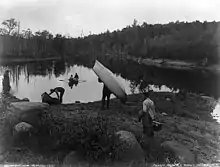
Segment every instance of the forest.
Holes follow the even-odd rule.
[[[1,58],[15,58],[23,57],[28,58],[51,57],[55,57],[59,56],[64,57],[83,56],[104,56],[108,55],[115,56],[131,56],[143,58],[150,58],[154,59],[159,58],[163,59],[180,60],[188,62],[196,62],[201,61],[205,58],[207,58],[209,64],[215,64],[219,62],[219,55],[218,55],[220,35],[220,22],[202,22],[198,21],[190,22],[171,22],[167,24],[149,24],[145,23],[139,24],[135,19],[132,24],[120,30],[116,30],[112,32],[108,31],[98,34],[93,34],[83,37],[74,38],[60,34],[52,34],[49,30],[44,30],[33,32],[29,29],[23,31],[20,27],[20,22],[13,18],[11,18],[2,22],[0,30],[0,54]]]

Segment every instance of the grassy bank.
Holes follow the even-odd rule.
[[[194,95],[190,95],[182,102],[176,97],[174,101],[174,94],[163,92],[154,92],[152,98],[156,105],[156,109],[159,116],[159,121],[164,123],[162,131],[156,133],[154,142],[143,148],[145,149],[147,162],[158,163],[171,163],[171,161],[162,154],[163,152],[160,146],[159,148],[160,143],[169,140],[173,140],[184,145],[188,149],[197,156],[197,163],[212,163],[219,160],[218,154],[220,150],[218,144],[219,143],[220,127],[218,123],[212,118],[211,113],[216,104],[211,98],[204,98]],[[67,129],[72,129],[74,125],[68,126],[68,122],[72,122],[76,121],[83,116],[92,117],[96,117],[100,115],[109,119],[118,130],[126,130],[132,132],[136,137],[139,142],[142,134],[142,128],[141,124],[137,122],[137,113],[141,108],[142,96],[139,94],[135,95],[130,95],[128,98],[128,105],[121,105],[116,99],[112,99],[111,101],[109,110],[101,110],[100,108],[101,102],[86,103],[78,104],[64,104],[57,106],[52,106],[52,114],[54,119],[47,122],[56,122],[57,129],[59,129],[56,134],[52,134],[54,143],[59,143],[59,142],[63,136],[67,141],[69,136],[74,135]],[[51,151],[50,143],[46,145],[41,145],[37,152],[33,149],[27,148],[28,147],[18,150],[13,148],[5,152],[3,162],[24,163],[39,164],[46,163],[61,164],[66,154],[71,151],[69,146],[57,148],[56,150]],[[52,143],[52,141],[50,137],[44,137],[44,142]],[[62,130],[65,124],[65,132]],[[162,114],[163,112],[167,114],[166,116]],[[46,154],[44,150],[49,150]],[[63,134],[61,136],[57,134]]]

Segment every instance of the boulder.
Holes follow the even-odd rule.
[[[14,129],[17,133],[22,132],[29,132],[35,128],[32,126],[32,125],[25,122],[21,122],[17,124],[14,126]]]
[[[130,132],[126,131],[118,131],[116,134],[117,139],[116,137],[115,145],[113,153],[114,156],[116,161],[127,162],[143,163],[145,160],[144,152],[141,147],[134,135]]]
[[[11,103],[6,113],[6,119],[10,124],[9,126],[13,127],[20,122],[25,122],[32,125],[32,126],[37,127],[42,116],[44,114],[49,111],[50,108],[48,104],[37,102],[13,102],[15,103]]]
[[[30,124],[25,122],[21,122],[19,123],[14,126],[13,133],[13,138],[14,142],[17,140],[23,142],[26,140],[30,139],[30,138],[35,131],[35,128]]]
[[[14,102],[13,104],[12,102],[6,112],[5,116],[4,127],[5,135],[0,142],[0,144],[2,143],[6,143],[7,145],[5,146],[10,147],[14,145],[20,145],[28,146],[38,149],[42,149],[44,145],[42,144],[46,140],[42,138],[41,133],[38,134],[39,130],[42,131],[42,124],[44,120],[44,116],[45,114],[49,114],[51,112],[50,107],[48,104],[37,102]],[[50,142],[46,143],[45,145],[47,146],[52,142],[49,138]],[[33,133],[29,134],[30,131],[35,133]],[[48,138],[47,135],[46,138]]]
[[[171,152],[175,155],[175,157],[179,159],[180,163],[195,164],[196,162],[196,157],[191,151],[181,144],[175,141],[166,141],[162,143],[161,146],[164,150]]]
[[[78,154],[74,151],[73,151],[70,153],[64,158],[62,166],[64,167],[72,165],[70,166],[75,167],[83,166],[85,167],[89,166],[89,163],[85,161],[85,159],[83,158]]]

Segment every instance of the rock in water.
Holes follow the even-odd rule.
[[[78,155],[74,150],[73,152],[72,152],[65,157],[63,161],[63,165],[62,166],[64,167],[72,165],[70,166],[72,167],[77,167],[81,166],[86,167],[90,165],[84,160],[86,159],[84,159]]]
[[[10,122],[10,126],[13,126],[20,122],[25,122],[30,124],[36,127],[39,125],[39,122],[43,114],[49,111],[50,108],[48,104],[37,102],[13,102],[15,103],[11,103],[6,113],[6,119]]]
[[[163,148],[167,151],[169,151],[173,153],[176,157],[177,158],[178,158],[181,163],[194,164],[196,163],[196,157],[191,151],[181,144],[176,142],[177,141],[166,141],[162,143],[161,146]]]
[[[144,152],[135,137],[131,132],[125,131],[120,131],[116,133],[117,138],[115,142],[115,146],[113,154],[116,160],[117,160],[124,162],[132,162],[132,161],[136,163],[142,163],[145,161]]]

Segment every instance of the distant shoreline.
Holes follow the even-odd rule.
[[[149,66],[155,66],[155,67],[168,69],[181,70],[189,71],[196,70],[210,72],[216,73],[220,73],[220,68],[218,64],[205,66],[200,66],[196,64],[198,63],[193,62],[189,62],[177,60],[167,59],[163,59],[157,58],[159,59],[147,58],[143,59],[128,55],[120,55],[104,54],[104,56],[114,58],[119,58],[127,60],[132,60],[139,63],[139,64],[143,64]],[[35,58],[23,58],[25,57],[17,58],[0,58],[0,64],[9,63],[27,63],[39,61],[47,61],[52,60],[50,61],[57,60],[61,60],[61,57],[57,56],[53,57]],[[65,60],[71,59],[71,57],[67,56],[65,56],[64,59]]]
[[[177,60],[167,59],[163,59],[157,58],[159,59],[147,58],[143,59],[128,55],[124,55],[120,56],[116,56],[123,59],[132,60],[139,63],[139,64],[143,64],[149,66],[153,66],[161,68],[170,69],[183,70],[190,71],[195,70],[211,72],[216,73],[220,73],[220,68],[218,64],[203,66],[196,65],[198,64],[194,62],[189,62]],[[104,55],[106,56],[115,57],[109,54]]]

